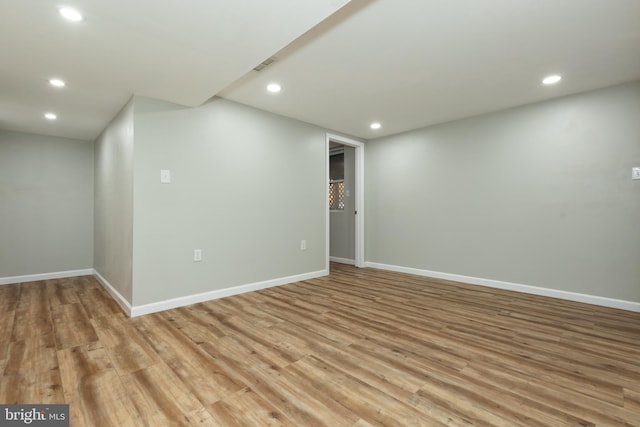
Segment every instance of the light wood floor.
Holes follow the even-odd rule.
[[[640,314],[388,272],[334,265],[330,276],[131,319],[127,319],[92,276],[0,286],[0,403],[70,403],[71,426],[160,426],[177,425],[230,426],[500,426],[640,426]]]

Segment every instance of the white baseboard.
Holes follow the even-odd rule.
[[[93,269],[93,273],[98,280],[105,289],[116,301],[125,312],[128,316],[132,317],[132,307],[130,303],[98,272]]]
[[[134,317],[184,306],[234,295],[258,290],[325,276],[330,273],[326,270],[318,271],[253,283],[191,295],[180,297],[148,304],[131,307],[130,316]]]
[[[10,284],[30,282],[35,281],[55,279],[65,278],[78,276],[89,275],[94,275],[94,271],[91,267],[90,269],[85,269],[65,271],[48,273],[36,274],[19,276],[5,277],[0,277],[0,285],[5,285]]]
[[[364,266],[385,270],[411,274],[440,279],[460,282],[519,292],[568,300],[636,312],[640,312],[640,302],[636,302],[578,293],[547,288],[501,281],[432,271],[421,269],[370,262],[366,262]]]
[[[330,259],[331,262],[333,262],[351,265],[355,265],[355,260],[353,259],[351,259],[336,257],[331,256]]]

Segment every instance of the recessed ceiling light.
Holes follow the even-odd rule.
[[[373,122],[375,123],[371,123],[370,128],[376,130],[381,128],[381,124],[377,122]]]
[[[46,119],[51,120],[56,120],[57,118],[56,114],[52,113],[45,113],[44,116]]]
[[[59,87],[63,87],[65,86],[65,82],[63,80],[57,79],[50,79],[49,82],[52,86]]]
[[[543,84],[548,85],[554,84],[559,82],[562,78],[560,75],[551,75],[546,77],[542,80],[542,82]]]
[[[267,89],[269,92],[276,93],[281,91],[281,87],[279,84],[275,83],[272,83],[267,85]]]
[[[83,20],[84,18],[82,14],[76,9],[69,7],[60,7],[59,10],[60,15],[61,15],[66,19],[73,22],[78,22]]]

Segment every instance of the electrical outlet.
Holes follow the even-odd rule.
[[[194,262],[198,262],[202,261],[202,250],[200,249],[194,249],[193,256],[193,258]]]
[[[160,182],[163,183],[171,183],[171,175],[170,170],[161,170],[160,173]]]
[[[300,250],[306,250],[306,240],[301,240],[300,245]]]
[[[640,180],[640,167],[633,167],[632,170],[632,179],[636,180]]]

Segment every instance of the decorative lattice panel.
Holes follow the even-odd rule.
[[[329,200],[330,210],[344,210],[345,206],[345,185],[344,181],[332,181],[329,185]]]

